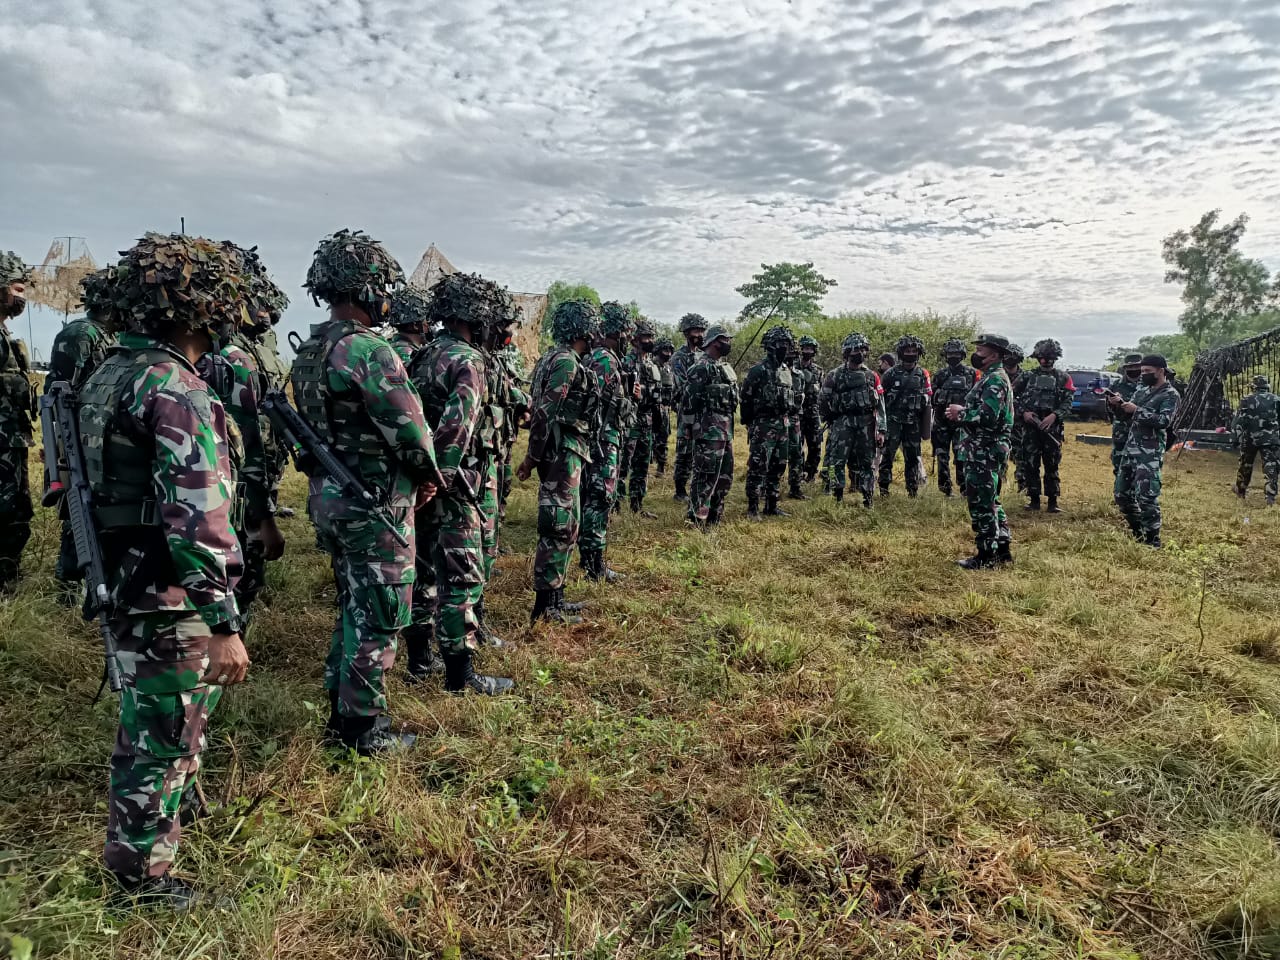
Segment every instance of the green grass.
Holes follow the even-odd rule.
[[[593,603],[583,626],[528,629],[535,490],[517,490],[488,611],[515,649],[487,661],[519,679],[518,696],[489,701],[406,689],[397,677],[391,693],[395,716],[421,735],[419,750],[386,762],[333,762],[318,745],[321,659],[327,644],[333,589],[304,519],[288,521],[289,561],[270,567],[270,598],[251,634],[252,682],[229,692],[212,723],[204,785],[221,810],[185,837],[178,869],[235,898],[238,909],[183,918],[108,913],[100,860],[113,703],[89,703],[101,666],[94,630],[55,604],[48,583],[58,534],[53,516],[39,512],[24,588],[0,605],[0,926],[15,956],[66,957],[682,958],[687,957],[1120,958],[1280,956],[1280,597],[1280,515],[1230,496],[1230,458],[1190,452],[1166,471],[1166,550],[1157,554],[1127,540],[1110,506],[1107,449],[1067,443],[1065,516],[1014,514],[1016,567],[971,575],[951,565],[970,548],[965,506],[930,489],[916,502],[896,491],[871,514],[821,498],[792,507],[792,519],[748,524],[739,479],[725,526],[707,536],[685,528],[668,479],[651,486],[657,521],[618,517],[609,559],[628,579],[613,589],[571,582],[570,593]],[[291,476],[284,499],[301,508],[302,485]]]

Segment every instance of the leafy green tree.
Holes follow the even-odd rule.
[[[828,290],[837,285],[835,280],[824,277],[815,270],[812,262],[800,263],[783,262],[772,265],[761,263],[761,270],[752,277],[751,281],[736,288],[737,292],[748,300],[740,315],[741,319],[762,318],[771,313],[778,321],[793,326],[807,324],[822,316],[821,303]]]

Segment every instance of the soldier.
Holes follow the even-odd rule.
[[[1252,475],[1254,461],[1259,452],[1262,458],[1265,480],[1264,492],[1267,506],[1274,505],[1277,492],[1277,482],[1280,478],[1280,397],[1271,392],[1271,386],[1267,377],[1260,375],[1253,378],[1254,393],[1241,399],[1234,421],[1233,428],[1240,451],[1237,479],[1234,489],[1237,496],[1244,500]]]
[[[673,497],[676,501],[687,502],[688,498],[687,486],[692,467],[693,457],[692,449],[693,417],[684,410],[683,399],[685,380],[694,363],[699,361],[707,323],[701,315],[689,312],[679,320],[679,330],[684,334],[686,342],[673,355],[669,364],[674,384],[674,395],[677,425],[674,477],[675,491]]]
[[[804,379],[804,404],[801,421],[801,428],[806,450],[804,461],[804,480],[812,484],[816,477],[822,453],[822,422],[818,408],[818,399],[825,372],[816,362],[819,343],[814,337],[806,335],[799,339],[801,358],[798,370]]]
[[[81,279],[84,316],[65,324],[56,335],[51,348],[48,374],[45,380],[45,392],[56,382],[67,382],[77,393],[106,356],[111,340],[104,327],[111,310],[115,271],[111,268],[103,268]],[[83,574],[77,565],[77,557],[73,534],[64,502],[60,507],[62,526],[61,542],[55,569],[59,603],[74,604]]]
[[[865,336],[855,333],[846,337],[842,344],[844,363],[827,374],[821,386],[818,407],[822,419],[829,425],[828,436],[829,477],[833,496],[838,503],[843,501],[846,466],[858,491],[862,494],[864,507],[871,508],[875,482],[872,462],[877,444],[882,443],[886,425],[883,393],[878,375],[864,365],[871,345]]]
[[[415,611],[413,625],[405,630],[410,675],[421,680],[436,669],[429,650],[432,632],[438,641],[445,671],[445,689],[456,694],[469,689],[488,696],[503,693],[515,685],[510,679],[475,673],[472,657],[486,638],[481,623],[483,592],[492,567],[488,559],[496,548],[497,458],[500,454],[499,405],[493,391],[501,382],[490,377],[484,348],[502,335],[516,317],[510,296],[495,284],[476,275],[456,273],[444,276],[433,286],[423,320],[441,331],[415,355],[410,375],[422,398],[425,419],[433,431],[436,462],[447,485],[415,519],[419,541],[419,572],[423,566],[422,554],[430,551],[431,573],[420,572],[433,584],[434,604],[430,625]]]
[[[703,529],[720,523],[723,518],[724,504],[733,479],[734,463],[733,445],[734,417],[738,402],[737,376],[728,359],[732,346],[732,335],[723,326],[713,325],[707,332],[706,349],[701,358],[688,372],[683,408],[692,419],[694,467],[688,514],[688,520]]]
[[[1142,357],[1140,366],[1142,385],[1131,401],[1124,402],[1117,396],[1108,397],[1107,401],[1117,416],[1129,421],[1129,429],[1115,481],[1115,501],[1137,540],[1154,548],[1161,548],[1161,521],[1160,494],[1164,456],[1167,446],[1167,432],[1177,411],[1179,394],[1166,380],[1167,364],[1163,356],[1153,354]]]
[[[655,450],[654,426],[662,400],[662,385],[661,372],[652,358],[655,347],[656,332],[651,322],[642,317],[636,324],[633,348],[624,364],[630,369],[635,415],[627,443],[630,474],[628,489],[631,510],[649,519],[655,519],[657,515],[644,510],[649,466]]]
[[[1061,444],[1064,438],[1064,421],[1070,413],[1074,392],[1074,385],[1069,374],[1055,368],[1056,360],[1062,356],[1062,347],[1056,339],[1043,339],[1035,344],[1032,355],[1039,363],[1039,369],[1027,373],[1020,389],[1016,391],[1018,419],[1025,425],[1022,454],[1028,503],[1026,509],[1037,512],[1040,508],[1041,484],[1041,463],[1043,463],[1043,491],[1047,498],[1047,513],[1059,513]]]
[[[34,391],[29,376],[30,365],[26,345],[11,334],[6,321],[22,314],[26,305],[26,287],[31,279],[29,269],[15,253],[0,251],[0,591],[10,589],[18,579],[22,552],[30,536],[30,523],[33,513],[28,474],[28,450],[33,444],[33,423],[37,411]]]
[[[909,496],[916,497],[922,482],[921,439],[930,434],[931,409],[930,405],[931,387],[929,372],[918,365],[924,349],[921,339],[911,335],[903,335],[897,342],[895,349],[897,361],[882,377],[887,427],[885,446],[879,470],[879,488],[882,496],[888,496],[892,478],[893,464],[899,447],[903,450],[904,468],[904,482]]]
[[[388,322],[396,331],[388,340],[407,370],[415,353],[427,342],[427,321],[429,297],[425,292],[414,286],[407,284],[394,291],[391,301],[391,309]]]
[[[613,300],[601,305],[601,318],[594,347],[583,364],[595,375],[600,402],[597,408],[598,448],[583,471],[582,521],[578,544],[581,566],[589,579],[613,584],[620,576],[606,565],[607,527],[618,484],[618,463],[622,424],[631,402],[624,385],[619,354],[623,343],[636,327],[627,308]],[[642,471],[647,472],[647,441],[638,452],[643,461]],[[633,432],[643,423],[644,417],[632,416]],[[634,505],[635,489],[633,485],[632,496]]]
[[[749,370],[742,385],[740,415],[741,421],[748,429],[749,457],[746,484],[749,517],[758,520],[760,516],[759,503],[763,492],[766,516],[785,516],[778,506],[781,476],[786,467],[789,453],[789,417],[794,387],[786,357],[794,342],[791,331],[781,324],[768,329],[761,341],[766,356]]]
[[[656,465],[655,475],[661,477],[665,475],[667,463],[671,413],[674,399],[674,380],[670,362],[674,353],[674,345],[669,338],[663,337],[656,342],[654,356],[660,377],[660,400],[654,411],[653,430],[653,458]]]
[[[564,623],[580,623],[580,618],[570,616],[582,607],[564,600],[564,586],[570,555],[578,538],[581,515],[581,481],[583,469],[598,454],[595,421],[598,399],[596,379],[581,361],[601,322],[596,306],[587,300],[568,300],[557,305],[551,324],[555,345],[540,358],[533,374],[531,418],[527,453],[516,473],[521,482],[528,479],[536,465],[539,475],[538,542],[534,563],[535,602],[531,615],[531,623],[541,619]]]
[[[396,353],[372,328],[389,314],[392,291],[405,282],[401,267],[382,245],[362,232],[343,229],[320,241],[304,285],[316,303],[330,307],[330,318],[311,327],[310,337],[298,348],[290,379],[300,412],[380,501],[394,520],[394,528],[371,515],[366,505],[344,493],[338,483],[318,472],[310,478],[308,507],[320,548],[330,555],[338,589],[338,609],[324,675],[331,708],[328,738],[365,756],[412,745],[415,735],[393,733],[387,716],[386,675],[394,665],[397,636],[410,620],[415,551],[412,511],[437,493],[431,479],[437,472],[432,434],[424,419],[421,401]]]
[[[1125,402],[1130,401],[1141,386],[1141,364],[1142,354],[1138,353],[1127,354],[1124,363],[1120,368],[1123,376],[1111,392],[1118,396]],[[1115,416],[1112,408],[1108,406],[1108,415],[1111,419],[1112,441],[1111,459],[1113,467],[1113,477],[1118,473],[1121,454],[1126,442],[1129,424],[1127,420]]]
[[[1012,562],[1007,520],[999,496],[1000,477],[1009,454],[1009,434],[1013,419],[1012,388],[1003,364],[1010,345],[1005,337],[993,334],[982,334],[976,340],[971,362],[982,378],[969,389],[964,404],[954,403],[945,408],[944,415],[967,432],[964,445],[965,489],[976,547],[976,555],[956,562],[964,569],[975,570]]]
[[[956,485],[964,496],[964,482],[961,446],[962,431],[958,424],[947,419],[944,415],[945,409],[953,404],[964,404],[969,391],[977,380],[976,371],[965,363],[965,342],[954,337],[945,343],[941,355],[946,364],[933,378],[933,410],[931,443],[936,465],[938,489],[948,498],[952,496],[952,484],[949,460],[953,453],[956,461]]]
[[[1025,485],[1019,453],[1021,447],[1023,434],[1022,423],[1016,415],[1017,403],[1020,387],[1026,384],[1020,368],[1025,359],[1024,350],[1018,344],[1010,342],[1002,363],[1013,387],[1013,398],[1015,413],[1013,424],[1010,433],[1010,454],[1001,470],[1000,487],[1001,495],[1007,474],[1009,461],[1014,462],[1016,488],[1019,493],[1023,492]],[[961,434],[962,447],[966,440],[966,436]]]
[[[522,425],[527,425],[530,402],[529,394],[525,388],[528,384],[524,358],[514,343],[508,342],[495,351],[493,356],[502,372],[505,385],[505,397],[502,436],[502,464],[499,476],[499,521],[505,520],[506,506],[514,475],[512,451]],[[505,552],[500,542],[499,550]]]
[[[810,499],[803,492],[801,485],[803,471],[804,439],[802,424],[806,401],[806,375],[799,372],[801,355],[798,343],[793,339],[787,355],[786,365],[792,377],[793,386],[788,413],[788,437],[786,459],[789,499],[802,500]]]
[[[217,244],[199,237],[148,234],[124,254],[117,268],[110,325],[120,331],[119,341],[79,392],[79,424],[109,590],[115,602],[110,622],[122,681],[119,728],[111,758],[105,865],[134,903],[187,910],[196,898],[194,886],[169,874],[181,835],[183,812],[198,810],[197,779],[205,743],[205,726],[225,687],[244,681],[250,661],[240,636],[240,615],[233,593],[242,558],[232,525],[232,491],[225,410],[194,370],[194,361],[212,349],[211,324],[243,295],[238,264]]]

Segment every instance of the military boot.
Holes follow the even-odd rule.
[[[1160,549],[1162,545],[1161,537],[1158,529],[1153,531],[1144,531],[1141,539],[1143,544],[1156,549]]]
[[[1046,512],[1052,514],[1059,514],[1063,512],[1059,506],[1057,497],[1050,496],[1047,500]]]
[[[1237,481],[1232,487],[1233,491],[1238,498],[1242,500],[1246,498],[1247,488]]]
[[[487,623],[485,612],[485,601],[483,595],[475,606],[475,613],[477,621],[478,633],[482,641],[489,647],[499,649],[506,646],[506,642],[491,630]],[[444,664],[441,660],[441,670]]]
[[[368,716],[347,716],[343,715],[339,717],[341,726],[339,740],[341,746],[354,750],[360,756],[369,757],[410,748],[416,743],[417,735],[410,733],[395,733],[390,728],[390,720],[386,715]]]
[[[570,602],[565,599],[563,585],[555,590],[555,601],[556,607],[569,613],[578,613],[585,609],[586,604],[582,602]]]
[[[810,499],[802,490],[798,481],[794,481],[790,483],[788,497],[790,499],[803,501]]]
[[[204,899],[194,886],[188,882],[166,873],[158,877],[146,877],[139,881],[131,881],[116,877],[120,888],[111,896],[109,904],[112,909],[162,909],[185,914]]]
[[[779,508],[779,504],[778,497],[774,495],[766,495],[765,508],[763,512],[764,516],[770,516],[785,517],[790,515]]]
[[[632,512],[639,515],[643,518],[648,519],[657,519],[657,515],[647,510],[643,509],[643,500],[633,495],[630,499],[630,504]]]
[[[1265,506],[1270,507],[1275,505],[1276,498],[1272,496],[1267,496],[1265,500]]]
[[[873,506],[873,494],[869,491],[863,493],[863,505],[865,509],[871,509]]]
[[[341,717],[339,711],[339,695],[337,690],[326,690],[331,709],[324,730],[324,738],[326,742],[335,743],[339,740],[341,731]]]
[[[842,503],[844,498],[844,488],[836,488],[832,492],[835,502]]]
[[[686,486],[684,482],[676,482],[675,491],[673,495],[673,500],[679,502],[688,502],[688,496]]]
[[[569,625],[581,623],[582,619],[576,616],[571,616],[566,610],[559,606],[557,601],[560,591],[554,588],[535,590],[535,603],[530,619],[532,624],[542,620],[554,623]]]
[[[412,624],[401,631],[401,636],[404,641],[407,655],[407,671],[406,682],[412,684],[421,683],[442,672],[444,668],[442,661],[436,656],[433,648],[434,628],[429,624]]]
[[[461,653],[447,655],[445,659],[445,690],[451,693],[461,694],[469,689],[477,693],[490,696],[504,693],[513,689],[515,685],[512,679],[479,674],[475,673],[470,650]]]
[[[759,505],[758,497],[749,495],[748,498],[748,508],[747,515],[750,520],[760,520]]]
[[[1034,495],[1029,498],[1029,502],[1024,509],[1028,511],[1034,511],[1038,512],[1041,508],[1041,503],[1039,495]]]
[[[974,556],[955,561],[956,565],[967,570],[989,569],[996,565],[996,554],[988,548],[983,547],[978,549]]]
[[[996,565],[1012,564],[1014,560],[1011,553],[1011,545],[1009,540],[1002,540],[997,542],[997,548],[994,559]]]

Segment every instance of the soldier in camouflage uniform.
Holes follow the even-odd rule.
[[[635,326],[628,309],[614,300],[602,304],[599,331],[594,347],[584,360],[584,365],[596,378],[600,401],[597,407],[597,451],[582,472],[582,518],[578,544],[582,569],[591,580],[613,583],[620,576],[606,564],[607,528],[618,485],[618,466],[624,418],[632,407],[632,399],[627,394],[619,353]],[[632,431],[636,431],[639,418],[632,415]],[[647,468],[647,448],[640,452]]]
[[[1020,345],[1010,342],[1006,351],[1002,364],[1012,385],[1012,393],[1015,412],[1014,420],[1010,433],[1010,454],[1001,470],[1000,491],[1002,495],[1007,475],[1009,462],[1013,461],[1015,468],[1015,480],[1018,492],[1022,492],[1025,487],[1025,483],[1020,473],[1018,452],[1021,448],[1022,432],[1022,425],[1016,414],[1018,393],[1022,372],[1020,367],[1026,356]],[[961,450],[963,450],[968,437],[961,435]]]
[[[655,475],[660,477],[665,475],[667,463],[671,415],[674,398],[675,384],[670,362],[675,350],[673,342],[669,338],[663,337],[657,341],[654,350],[654,358],[659,371],[660,381],[660,397],[658,405],[654,410],[653,429],[653,458],[656,465]]]
[[[232,525],[232,492],[225,409],[196,373],[193,362],[212,348],[210,326],[244,295],[239,264],[217,244],[198,237],[149,234],[124,253],[116,271],[110,327],[121,331],[118,344],[83,384],[78,399],[84,458],[113,606],[110,617],[122,682],[119,727],[111,759],[105,864],[125,892],[139,903],[187,909],[196,897],[192,885],[169,874],[181,833],[182,811],[194,809],[207,720],[225,687],[245,680],[250,662],[240,636],[240,615],[233,593],[242,558]]]
[[[581,360],[600,325],[598,309],[587,300],[569,300],[557,305],[551,324],[555,345],[540,358],[533,374],[531,420],[526,456],[516,472],[520,480],[527,480],[536,466],[539,473],[538,543],[534,563],[535,602],[530,621],[581,622],[570,615],[582,606],[564,601],[564,584],[572,549],[577,541],[581,519],[581,482],[583,467],[599,455],[595,421],[598,402],[597,381]]]
[[[507,502],[514,475],[514,468],[512,451],[521,426],[527,423],[531,399],[526,389],[528,382],[523,355],[514,343],[509,342],[499,347],[492,355],[502,373],[505,387],[504,416],[501,433],[502,451],[501,468],[499,474],[499,522],[505,520]]]
[[[1180,397],[1166,378],[1167,363],[1162,355],[1143,356],[1140,364],[1142,385],[1129,402],[1122,402],[1119,397],[1109,397],[1108,402],[1116,416],[1129,422],[1129,430],[1115,482],[1115,501],[1136,539],[1153,548],[1161,547],[1161,518],[1160,499],[1163,464],[1168,431],[1176,413]]]
[[[683,316],[679,322],[679,328],[687,340],[673,355],[669,365],[674,384],[674,394],[677,428],[674,472],[673,476],[675,487],[674,499],[681,502],[688,501],[687,487],[693,464],[693,444],[694,418],[684,407],[683,399],[685,382],[688,372],[701,357],[701,349],[707,326],[705,319],[700,314],[690,313]]]
[[[802,500],[810,499],[802,490],[804,447],[804,438],[802,424],[806,401],[806,375],[800,372],[800,351],[798,343],[793,339],[787,355],[786,364],[792,378],[793,386],[788,413],[788,437],[786,459],[789,499]]]
[[[827,449],[829,479],[832,493],[837,502],[843,502],[846,466],[856,488],[862,494],[864,507],[871,508],[875,482],[872,462],[877,444],[883,441],[886,424],[883,394],[879,376],[864,365],[871,345],[865,336],[855,333],[846,337],[842,344],[844,363],[827,374],[820,389],[818,408],[822,419],[829,425]]]
[[[904,481],[909,497],[917,496],[922,477],[922,438],[931,433],[931,384],[928,370],[919,366],[924,344],[916,336],[906,335],[898,339],[895,350],[897,363],[882,376],[886,413],[887,435],[879,472],[879,488],[883,497],[888,495],[897,451],[901,446],[904,462]]]
[[[1141,386],[1141,367],[1142,353],[1132,353],[1127,355],[1120,369],[1123,376],[1110,392],[1120,397],[1122,402],[1129,402]],[[1113,467],[1113,477],[1119,470],[1121,454],[1127,440],[1129,421],[1114,416],[1113,409],[1109,405],[1106,409],[1111,420],[1112,438],[1111,460]]]
[[[1021,456],[1028,499],[1027,510],[1040,510],[1041,482],[1041,464],[1043,464],[1043,491],[1047,498],[1047,513],[1059,513],[1061,444],[1064,438],[1064,423],[1071,410],[1075,387],[1069,374],[1055,368],[1056,360],[1062,356],[1062,347],[1055,339],[1044,339],[1036,343],[1031,356],[1039,361],[1039,368],[1026,373],[1020,389],[1016,391],[1016,416],[1024,425],[1024,436]]]
[[[1251,480],[1255,458],[1261,453],[1265,478],[1264,495],[1267,506],[1274,505],[1277,493],[1277,482],[1280,478],[1280,398],[1272,392],[1269,380],[1263,375],[1253,377],[1254,393],[1241,399],[1234,421],[1233,429],[1240,451],[1238,470],[1234,491],[1239,498],[1244,499]]]
[[[82,299],[85,316],[65,324],[56,335],[51,348],[48,374],[45,380],[46,393],[55,382],[67,382],[77,393],[91,374],[105,358],[112,339],[103,328],[111,309],[115,270],[104,268],[81,279]],[[62,525],[61,543],[55,569],[55,579],[59,586],[58,596],[61,603],[74,604],[83,573],[77,566],[77,557],[73,534],[64,501],[60,506]]]
[[[713,325],[707,332],[706,349],[697,363],[688,371],[683,407],[693,419],[694,467],[687,519],[704,530],[722,521],[725,501],[732,484],[734,467],[733,438],[735,413],[739,400],[737,376],[729,360],[733,336],[721,325]]]
[[[764,515],[785,516],[779,507],[780,481],[787,464],[790,445],[789,419],[794,386],[790,369],[785,361],[794,341],[790,330],[781,324],[768,329],[762,340],[766,356],[749,370],[743,382],[740,398],[740,419],[748,429],[749,455],[746,485],[749,518],[760,519],[759,505],[762,492],[765,503]]]
[[[812,484],[816,477],[822,454],[822,420],[818,408],[818,399],[825,372],[816,362],[819,345],[814,337],[806,335],[799,339],[801,358],[797,372],[803,377],[804,403],[801,420],[801,428],[806,450],[804,461],[804,480]]]
[[[652,358],[655,347],[656,330],[647,319],[641,318],[636,325],[633,348],[624,362],[632,370],[633,396],[635,415],[627,442],[630,471],[627,488],[631,511],[653,520],[657,515],[644,510],[644,500],[647,494],[647,482],[650,462],[656,452],[655,427],[662,401],[662,374]]]
[[[426,343],[429,325],[427,321],[429,297],[425,292],[414,286],[407,284],[394,291],[391,300],[391,309],[387,323],[396,330],[388,340],[407,370],[415,353]]]
[[[13,587],[18,579],[21,555],[30,535],[30,526],[33,510],[29,487],[28,449],[33,445],[33,422],[37,414],[35,395],[29,375],[30,365],[26,345],[11,334],[7,326],[7,320],[21,315],[26,305],[25,289],[30,280],[30,271],[19,257],[11,252],[0,251],[0,591]]]
[[[390,311],[392,290],[405,282],[400,266],[382,245],[362,232],[343,230],[321,240],[304,283],[315,301],[330,307],[330,318],[312,326],[309,338],[300,346],[290,375],[299,411],[387,509],[395,528],[372,516],[364,503],[345,494],[336,482],[319,472],[310,478],[308,508],[321,549],[330,554],[338,590],[338,609],[324,673],[331,709],[328,738],[365,755],[413,745],[414,735],[393,733],[387,713],[386,676],[394,665],[398,633],[410,623],[415,547],[412,511],[437,493],[431,479],[437,472],[432,434],[425,421],[421,401],[394,349],[372,330]]]
[[[976,371],[964,362],[966,347],[964,341],[954,338],[945,342],[941,355],[946,364],[933,377],[933,410],[931,443],[936,465],[938,489],[947,497],[951,497],[953,491],[949,461],[953,454],[956,462],[956,483],[962,496],[965,492],[962,459],[962,430],[958,424],[947,419],[944,415],[946,408],[953,404],[964,404],[969,391],[976,381]]]
[[[964,569],[981,569],[1012,562],[1007,520],[1000,499],[1000,477],[1009,454],[1009,434],[1013,419],[1012,389],[1003,362],[1010,345],[1006,337],[984,333],[976,339],[971,361],[982,377],[969,389],[964,404],[954,403],[945,408],[944,415],[967,432],[964,444],[965,490],[976,547],[975,556],[957,561]]]
[[[511,679],[476,674],[472,657],[487,638],[481,623],[483,595],[496,545],[498,459],[501,455],[501,378],[490,375],[491,359],[484,350],[503,337],[515,319],[515,307],[506,291],[479,276],[458,273],[444,276],[433,287],[424,320],[441,331],[415,355],[410,374],[422,398],[425,419],[433,431],[436,460],[447,485],[415,518],[419,551],[418,569],[433,585],[434,607],[430,624],[415,610],[414,623],[404,631],[411,677],[422,678],[437,670],[429,651],[432,632],[439,643],[445,674],[445,689],[458,694],[468,689],[490,696],[513,688]],[[422,570],[428,561],[433,571]]]

